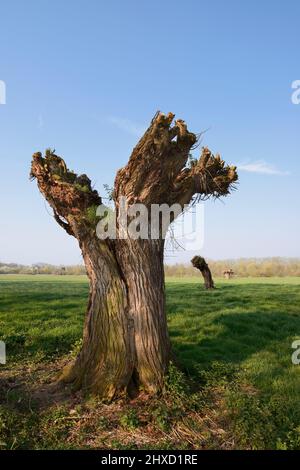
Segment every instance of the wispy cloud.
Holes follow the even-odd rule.
[[[44,126],[44,120],[42,115],[40,114],[38,117],[38,129],[42,129]]]
[[[258,160],[260,161],[249,162],[251,163],[240,164],[238,165],[238,169],[242,171],[253,173],[258,173],[268,175],[289,175],[289,172],[279,170],[275,167],[262,160]]]
[[[135,123],[132,121],[128,119],[112,116],[108,118],[108,122],[109,122],[121,130],[125,132],[138,137],[142,136],[146,129],[145,127]]]

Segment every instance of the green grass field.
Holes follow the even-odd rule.
[[[0,448],[171,448],[300,449],[300,366],[293,365],[291,361],[293,340],[300,338],[300,278],[259,278],[235,279],[230,281],[216,280],[216,291],[204,291],[200,278],[166,279],[168,321],[173,348],[188,380],[182,387],[183,377],[175,371],[169,379],[169,399],[162,398],[146,404],[139,401],[103,405],[93,398],[83,399],[79,394],[52,394],[48,390],[58,371],[72,351],[76,351],[81,336],[88,291],[88,282],[84,276],[4,276],[0,277],[0,339],[7,343],[7,365],[0,365]]]

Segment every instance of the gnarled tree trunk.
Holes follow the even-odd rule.
[[[197,269],[200,270],[201,273],[204,279],[204,285],[206,289],[214,289],[214,283],[210,269],[204,258],[199,256],[194,256],[191,261],[192,265]]]
[[[236,167],[227,167],[218,155],[214,156],[205,147],[198,162],[191,169],[186,166],[190,150],[196,142],[196,136],[188,131],[184,122],[178,119],[172,127],[173,114],[157,113],[146,132],[134,149],[127,165],[118,171],[115,182],[114,193],[117,227],[115,240],[98,238],[96,229],[98,221],[97,208],[102,202],[97,192],[92,189],[91,182],[86,175],[78,176],[67,169],[65,161],[48,149],[44,158],[40,152],[33,155],[31,177],[37,179],[38,187],[53,209],[55,221],[70,234],[78,239],[90,282],[90,293],[84,329],[82,350],[74,361],[63,370],[61,380],[72,383],[77,387],[109,399],[126,392],[132,393],[142,387],[148,392],[155,393],[162,388],[170,357],[170,345],[167,327],[165,308],[163,258],[164,250],[164,233],[162,229],[156,239],[135,239],[123,237],[124,228],[120,222],[120,198],[125,197],[128,205],[139,203],[150,209],[152,204],[179,204],[182,209],[190,202],[194,194],[219,196],[228,194],[231,186],[237,180]]]

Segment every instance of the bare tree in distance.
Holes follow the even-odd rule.
[[[200,270],[201,273],[204,279],[204,285],[206,289],[214,289],[215,287],[211,272],[209,267],[207,263],[203,257],[199,256],[194,256],[191,261],[192,265],[197,269]]]

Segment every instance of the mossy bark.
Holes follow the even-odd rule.
[[[81,351],[75,360],[64,369],[60,380],[74,384],[74,388],[81,388],[85,391],[94,393],[109,399],[125,391],[132,375],[134,354],[132,322],[129,314],[126,285],[119,272],[119,268],[114,255],[105,244],[100,242],[95,237],[81,244],[82,251],[90,283],[90,293],[83,334],[83,343]]]
[[[81,245],[90,282],[90,294],[84,329],[82,349],[76,359],[64,369],[60,379],[73,384],[73,386],[109,399],[127,393],[132,396],[141,388],[150,393],[154,393],[161,390],[169,359],[170,349],[166,320],[163,263],[163,245],[161,241],[134,241],[123,240],[116,244],[114,252],[95,238]]]

